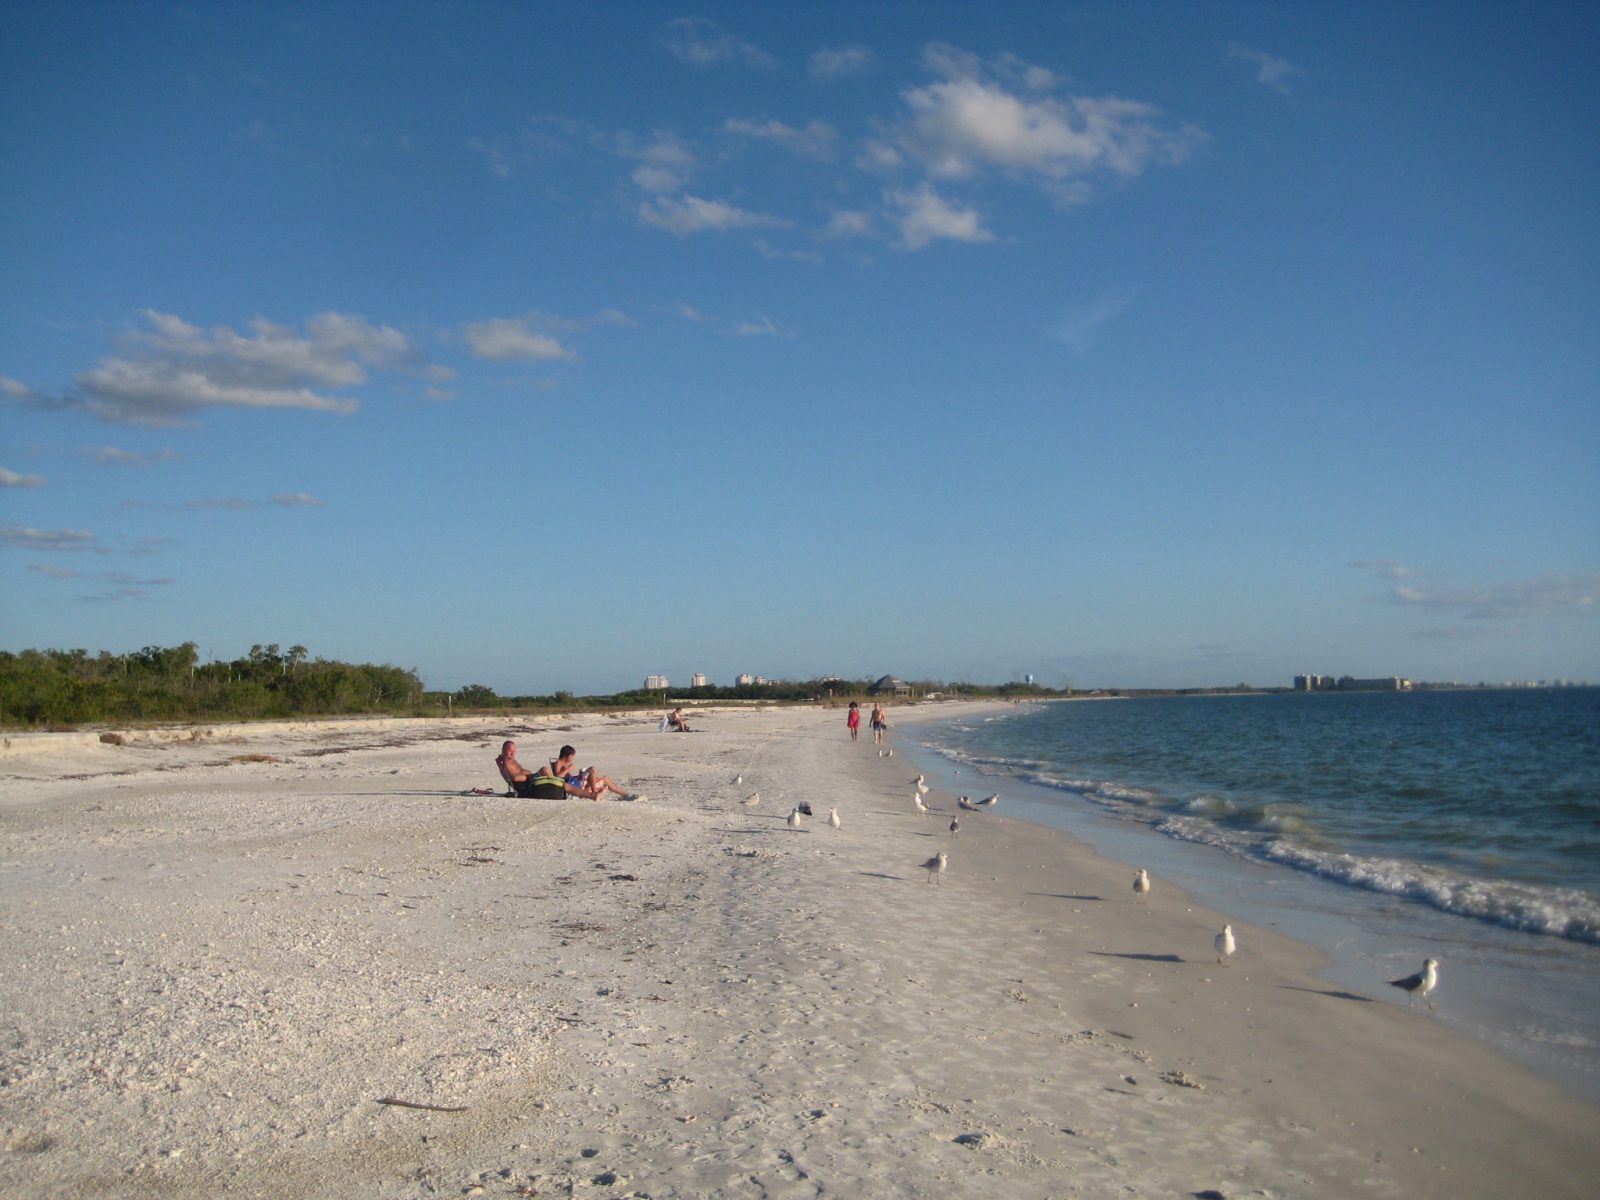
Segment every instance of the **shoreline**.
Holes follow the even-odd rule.
[[[1237,921],[1239,953],[1223,968],[1209,951],[1219,918],[1158,877],[1149,902],[1134,901],[1127,869],[1062,833],[995,814],[963,814],[960,834],[946,835],[954,797],[935,790],[926,820],[909,803],[915,756],[847,742],[837,709],[710,713],[705,733],[657,734],[654,716],[440,727],[432,737],[304,729],[155,748],[105,747],[92,763],[18,759],[0,782],[5,1039],[0,1185],[40,1196],[403,1196],[574,1192],[597,1196],[907,1195],[1008,1196],[1222,1193],[1463,1196],[1529,1191],[1580,1196],[1597,1164],[1595,1109],[1438,1021],[1326,986],[1314,948]],[[559,739],[651,799],[641,804],[513,801],[502,795],[490,761],[499,736],[519,736],[531,761]],[[918,864],[943,847],[951,865],[935,886]],[[783,819],[802,798],[817,814],[795,831]]]
[[[1063,831],[1114,860],[1140,864],[1182,884],[1206,904],[1276,929],[1319,950],[1328,960],[1321,977],[1382,1003],[1403,1005],[1403,998],[1387,986],[1387,980],[1411,973],[1425,956],[1441,960],[1439,1020],[1495,1048],[1590,1104],[1600,1104],[1600,1026],[1593,1009],[1594,988],[1600,980],[1600,949],[1588,941],[1514,927],[1331,879],[1281,863],[1232,852],[1224,846],[1165,833],[1154,824],[1122,816],[1075,792],[1003,774],[987,778],[986,791],[997,784],[1005,790],[1009,815]],[[931,770],[948,782],[956,766],[968,766],[925,740],[921,745],[938,765]],[[945,722],[919,723],[932,731]]]

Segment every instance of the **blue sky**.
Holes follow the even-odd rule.
[[[616,690],[649,674],[876,675],[1103,685],[1285,684],[1298,671],[1463,680],[1600,676],[1600,96],[1600,10],[1581,4],[697,4],[331,3],[0,4],[0,646],[125,650],[194,640],[208,659],[276,641],[325,657],[416,667],[431,688],[482,682],[506,693]]]

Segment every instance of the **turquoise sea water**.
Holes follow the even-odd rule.
[[[1088,837],[1108,853],[1172,875],[1208,904],[1321,944],[1335,961],[1330,974],[1387,1001],[1386,979],[1416,970],[1425,955],[1441,958],[1440,1013],[1600,1101],[1600,689],[1323,694],[1118,700],[1033,704],[999,716],[922,727],[914,739],[942,759],[939,783],[973,797],[1000,792],[1004,811]]]

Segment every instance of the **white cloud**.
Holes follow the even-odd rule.
[[[777,217],[746,211],[719,201],[711,201],[687,194],[681,197],[658,196],[640,205],[638,211],[639,224],[664,229],[680,237],[703,231],[724,231],[733,229],[767,227],[786,227],[790,222]]]
[[[827,226],[822,230],[819,236],[827,239],[871,236],[874,231],[874,222],[872,214],[863,211],[847,210],[840,210],[832,213]]]
[[[697,165],[695,155],[675,134],[667,131],[657,131],[649,143],[638,145],[633,138],[623,137],[618,139],[617,152],[626,158],[636,159],[639,163],[632,175],[634,183],[642,189],[653,194],[673,193],[684,187],[692,177]]]
[[[1572,575],[1549,574],[1523,581],[1480,587],[1449,589],[1431,589],[1402,584],[1394,588],[1389,598],[1395,605],[1458,613],[1470,619],[1489,620],[1549,615],[1592,615],[1600,611],[1600,574]]]
[[[1112,98],[1022,99],[993,84],[974,79],[956,79],[906,91],[903,97],[912,115],[903,132],[903,146],[937,178],[964,179],[989,166],[1056,179],[1103,169],[1134,176],[1152,161],[1181,161],[1193,144],[1193,133],[1165,133],[1154,124],[1159,111],[1143,103]]]
[[[46,481],[44,476],[36,474],[21,474],[5,468],[0,468],[0,488],[33,488],[43,486]]]
[[[944,200],[930,184],[925,183],[912,190],[896,190],[886,193],[886,202],[898,213],[896,219],[903,247],[909,250],[919,250],[939,238],[975,243],[994,241],[993,234],[983,228],[980,216],[975,210],[959,208]]]
[[[463,334],[472,350],[478,357],[499,361],[528,360],[559,360],[576,358],[575,353],[555,338],[539,330],[541,319],[537,313],[522,318],[496,318],[463,326]]]
[[[83,578],[83,573],[73,569],[61,567],[51,564],[30,564],[28,569],[53,579],[61,580]]]
[[[125,337],[123,352],[76,376],[71,393],[55,399],[7,387],[6,393],[34,406],[85,411],[105,421],[155,425],[179,425],[201,409],[217,407],[270,409],[285,408],[344,413],[356,411],[356,401],[322,391],[366,383],[368,367],[393,369],[417,367],[420,357],[402,333],[348,314],[324,313],[307,320],[303,333],[257,318],[243,334],[225,326],[206,331],[174,315],[148,310],[144,315],[151,328]]]
[[[748,42],[724,30],[716,22],[701,18],[678,18],[668,22],[664,28],[663,43],[670,52],[681,60],[695,66],[707,66],[729,64],[765,70],[776,68],[778,62],[771,55]]]
[[[1416,573],[1413,569],[1396,560],[1387,559],[1357,561],[1350,564],[1353,569],[1374,574],[1381,578],[1399,581]]]
[[[679,301],[676,305],[674,310],[681,318],[696,323],[702,323],[707,319],[701,311],[685,302]]]
[[[1062,318],[1055,331],[1055,337],[1078,355],[1086,354],[1091,348],[1101,328],[1130,308],[1138,296],[1137,289],[1125,287],[1112,287],[1103,291],[1086,304],[1071,309]]]
[[[87,447],[79,452],[99,465],[141,468],[149,466],[157,462],[175,460],[178,456],[170,447],[155,452],[143,453],[130,451],[110,446],[102,447]]]
[[[1287,61],[1258,50],[1246,47],[1236,42],[1229,42],[1227,60],[1247,63],[1256,68],[1256,81],[1285,95],[1289,92],[1289,81],[1299,73],[1299,69]]]
[[[820,160],[832,159],[837,135],[831,126],[822,121],[811,121],[802,130],[776,120],[758,121],[730,117],[724,124],[724,132],[772,142],[795,153]]]
[[[903,165],[904,159],[900,152],[892,145],[880,139],[874,138],[867,141],[855,161],[855,165],[861,170],[869,173],[886,174],[896,171]]]
[[[810,58],[808,68],[813,77],[822,80],[835,79],[860,74],[870,69],[874,62],[874,55],[869,48],[859,45],[847,45],[839,47],[818,49]]]
[[[320,507],[325,503],[316,496],[303,492],[293,492],[291,493],[279,493],[272,496],[270,501],[275,505],[286,508],[305,507]]]
[[[46,530],[14,525],[0,526],[0,546],[39,551],[74,551],[98,549],[95,534],[75,529]]]
[[[756,337],[773,336],[783,338],[793,338],[797,336],[793,331],[779,325],[764,315],[752,320],[741,322],[728,332],[734,337]]]

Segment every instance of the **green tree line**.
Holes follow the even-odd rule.
[[[85,649],[0,652],[0,724],[31,727],[142,720],[234,720],[409,711],[423,703],[423,685],[415,671],[387,665],[355,664],[310,657],[304,646],[255,645],[244,658],[200,664],[196,643],[187,642],[175,647],[148,646],[134,653],[114,654],[103,650],[93,657]]]

